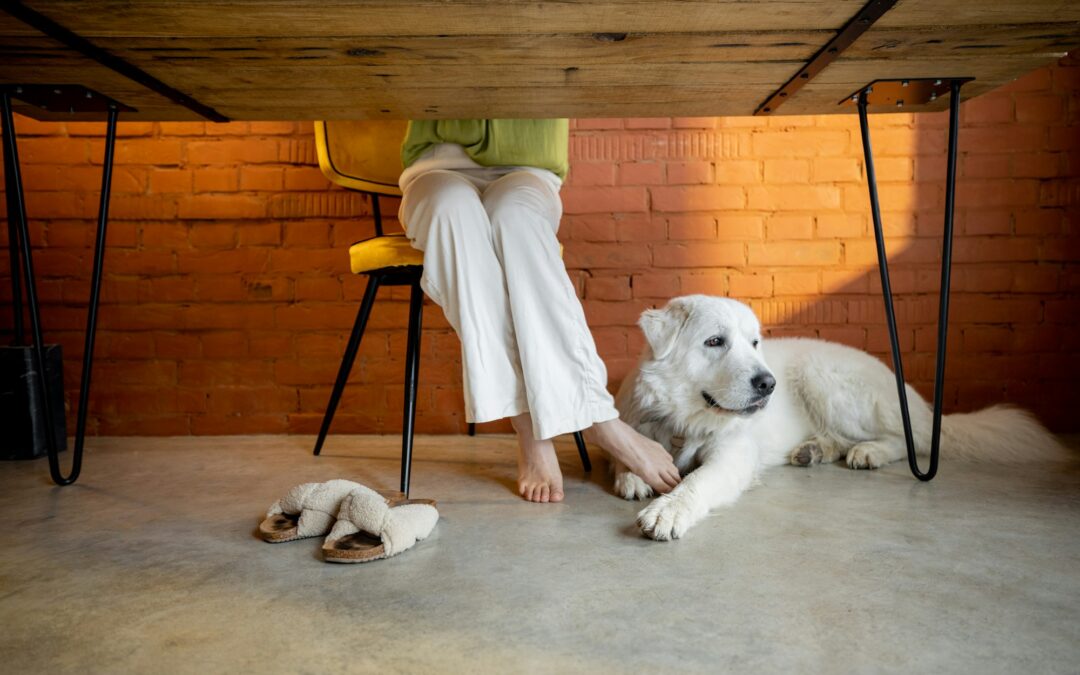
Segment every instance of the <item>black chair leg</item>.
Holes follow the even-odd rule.
[[[406,358],[405,385],[405,395],[403,421],[401,473],[400,489],[407,497],[409,490],[418,378],[419,370],[423,293],[418,279],[411,285],[410,311]]]
[[[475,423],[469,423],[468,426],[468,435],[471,437],[476,436]]]
[[[368,284],[356,318],[352,332],[340,365],[336,381],[330,397],[318,437],[312,454],[318,456],[324,443],[356,357],[376,295],[379,285],[379,277],[375,275],[370,275]]]
[[[579,455],[585,472],[590,472],[592,468],[586,445],[583,437],[582,432],[578,431],[573,433]]]

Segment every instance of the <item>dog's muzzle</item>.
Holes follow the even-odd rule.
[[[728,412],[740,415],[751,415],[763,409],[769,400],[769,396],[762,396],[756,399],[749,405],[741,409],[730,409],[722,406],[710,395],[706,392],[702,390],[702,396],[709,407],[721,411]]]

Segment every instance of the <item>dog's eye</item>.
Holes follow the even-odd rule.
[[[711,337],[705,341],[705,345],[709,347],[720,347],[724,345],[724,338],[717,336],[713,336],[715,337]]]
[[[760,342],[760,340],[755,339],[752,343],[753,347],[756,348],[757,348]]]

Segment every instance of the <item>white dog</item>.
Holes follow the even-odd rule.
[[[677,539],[715,507],[732,503],[750,486],[761,468],[789,463],[801,466],[845,460],[851,469],[876,468],[907,456],[894,374],[881,361],[859,350],[819,340],[793,338],[762,341],[759,321],[748,306],[734,300],[696,295],[673,299],[665,308],[645,311],[638,322],[648,342],[640,365],[624,381],[615,402],[625,421],[668,448],[685,479],[671,492],[656,499],[637,515],[643,533],[657,540]],[[1065,457],[1061,444],[1025,410],[994,406],[979,412],[942,417],[942,456],[1027,461]],[[911,386],[906,387],[917,452],[928,453],[933,411]],[[614,462],[616,494],[630,500],[648,498],[653,492],[644,481]]]

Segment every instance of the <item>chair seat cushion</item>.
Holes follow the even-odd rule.
[[[374,237],[355,243],[349,249],[351,271],[355,274],[361,274],[375,270],[392,267],[417,266],[423,266],[423,252],[412,247],[408,239],[402,235],[387,235]],[[564,248],[560,242],[560,256]]]
[[[418,266],[423,265],[423,252],[412,247],[408,239],[401,235],[388,235],[368,239],[353,244],[349,250],[351,271],[355,274],[360,274],[378,269],[391,267]]]

